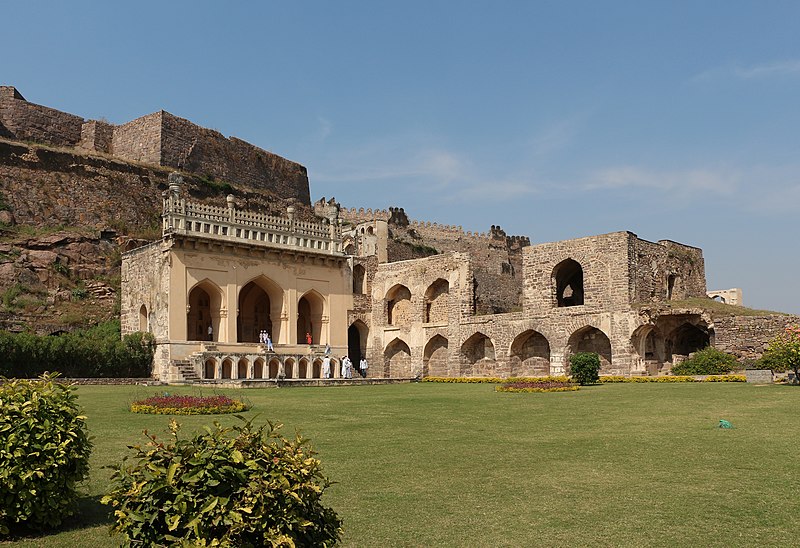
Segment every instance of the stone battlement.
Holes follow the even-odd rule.
[[[244,185],[284,198],[293,199],[304,205],[311,205],[307,172],[305,167],[234,137],[227,138],[218,131],[205,128],[162,110],[119,125],[97,120],[85,120],[81,117],[29,102],[13,86],[0,86],[0,137],[20,141],[30,141],[55,146],[111,155],[122,160],[175,168],[194,173],[209,179]]]

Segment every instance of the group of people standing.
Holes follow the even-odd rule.
[[[259,342],[267,347],[267,351],[274,352],[273,344],[271,338],[269,334],[266,330],[262,330],[259,334]]]
[[[353,377],[353,373],[354,365],[348,356],[343,356],[341,362],[341,378],[345,378],[348,379]],[[333,377],[333,375],[330,356],[326,354],[322,362],[322,378],[328,379]],[[366,378],[368,366],[366,358],[362,357],[359,363],[358,370],[362,378]]]

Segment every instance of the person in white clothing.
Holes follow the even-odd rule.
[[[324,356],[322,363],[322,376],[327,379],[331,377],[331,361],[329,356]]]
[[[265,343],[267,347],[267,351],[271,352],[275,352],[274,351],[273,343],[270,336],[268,332],[264,332]]]
[[[367,361],[365,357],[362,357],[359,364],[359,368],[362,378],[366,378],[367,373],[368,365]]]

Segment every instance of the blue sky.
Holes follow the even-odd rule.
[[[510,234],[528,235],[536,243],[629,229],[647,240],[671,239],[703,248],[709,289],[743,288],[747,306],[800,313],[798,217],[800,206],[800,37],[800,3],[772,1],[491,2],[410,0],[403,2],[113,2],[14,2],[2,6],[4,51],[0,58],[0,82],[16,86],[28,100],[84,116],[121,123],[160,109],[251,142],[307,166],[313,198],[335,196],[343,205],[382,208],[401,205],[412,218],[462,225],[465,230],[482,231],[497,223]]]

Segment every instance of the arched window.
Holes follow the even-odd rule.
[[[558,307],[564,307],[575,306],[584,304],[584,290],[583,271],[581,265],[576,261],[572,259],[566,259],[560,263],[554,268],[552,276],[555,287],[556,301]]]
[[[406,286],[399,284],[392,287],[387,294],[386,298],[387,314],[387,325],[400,326],[410,325],[412,320],[411,299],[411,292]]]
[[[449,282],[443,279],[437,279],[427,289],[425,295],[425,315],[424,322],[448,323],[448,308]]]
[[[148,320],[148,316],[147,307],[143,304],[140,309],[139,314],[139,332],[149,332]]]
[[[356,264],[353,269],[353,294],[365,294],[365,274],[366,274],[364,266],[360,264]]]

